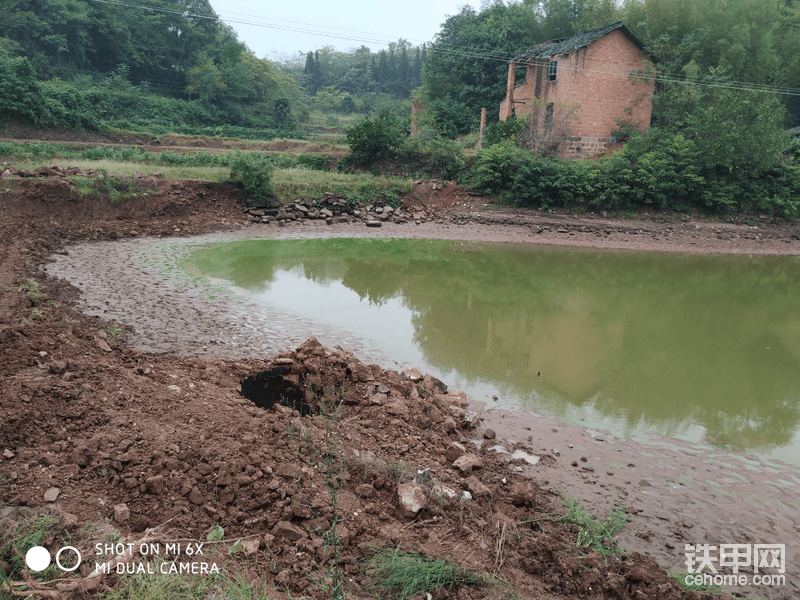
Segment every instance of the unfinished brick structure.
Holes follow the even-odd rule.
[[[619,129],[617,120],[637,124],[640,130],[645,131],[649,128],[652,107],[651,98],[654,88],[653,79],[631,80],[631,73],[645,68],[648,63],[642,44],[621,21],[605,27],[577,34],[568,38],[549,41],[533,47],[510,62],[506,98],[500,105],[500,120],[505,120],[515,111],[518,118],[531,114],[535,106],[544,107],[537,119],[545,119],[544,128],[552,127],[554,113],[561,109],[562,114],[576,107],[566,135],[554,137],[555,153],[563,157],[589,158],[599,156],[621,147],[610,135]],[[515,71],[518,66],[526,66],[525,82],[515,86]]]

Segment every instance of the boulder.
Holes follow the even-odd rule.
[[[420,510],[426,506],[427,502],[424,486],[412,483],[399,484],[397,491],[398,495],[398,504],[401,515],[408,518],[413,518]]]
[[[460,470],[464,474],[469,474],[473,469],[482,468],[482,462],[477,456],[469,454],[464,454],[453,462],[452,466]]]

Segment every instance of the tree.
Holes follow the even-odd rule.
[[[410,90],[410,81],[409,62],[407,52],[405,47],[403,47],[400,54],[398,72],[398,78],[399,92],[402,97],[408,97]]]
[[[422,70],[422,81],[430,98],[439,102],[440,107],[447,105],[463,107],[466,126],[462,124],[457,127],[459,133],[477,127],[482,106],[488,107],[494,115],[504,96],[509,60],[514,56],[532,46],[538,41],[538,26],[533,11],[521,4],[506,5],[497,1],[478,13],[470,6],[462,7],[461,12],[447,19],[431,47],[431,52]],[[424,46],[422,54],[427,54]]]

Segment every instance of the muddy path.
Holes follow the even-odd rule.
[[[479,427],[451,428],[446,412],[464,410],[459,395],[437,400],[434,388],[408,387],[399,373],[405,368],[342,332],[324,330],[292,315],[266,315],[241,326],[241,315],[254,307],[220,306],[168,285],[131,259],[138,251],[169,237],[203,233],[233,239],[256,236],[301,237],[370,235],[628,247],[632,239],[652,250],[676,251],[699,245],[691,251],[722,252],[727,245],[710,223],[658,223],[585,219],[488,208],[453,185],[434,191],[418,185],[407,209],[420,211],[418,222],[367,229],[361,223],[265,225],[249,223],[231,190],[214,184],[168,182],[149,200],[123,207],[90,201],[80,206],[68,202],[48,182],[26,182],[0,197],[0,298],[1,406],[6,419],[0,432],[0,446],[8,450],[0,467],[10,483],[0,488],[1,500],[12,505],[53,506],[85,523],[124,501],[132,512],[124,531],[139,532],[173,516],[182,535],[200,536],[214,522],[224,522],[232,533],[261,535],[260,552],[272,554],[254,569],[260,576],[288,581],[295,592],[315,595],[300,572],[315,560],[313,526],[303,507],[314,499],[294,496],[284,482],[299,477],[301,491],[319,493],[300,439],[286,435],[292,412],[258,410],[238,395],[241,375],[271,367],[275,355],[290,361],[301,377],[315,356],[326,375],[320,386],[348,384],[358,394],[348,397],[340,433],[350,451],[345,485],[351,505],[348,546],[342,567],[355,578],[354,594],[365,598],[356,566],[365,542],[387,542],[444,556],[475,569],[495,569],[504,524],[516,528],[515,543],[507,545],[502,570],[523,597],[695,598],[692,592],[679,592],[658,566],[685,572],[684,544],[783,543],[787,545],[786,586],[731,586],[728,590],[765,598],[794,598],[800,582],[797,468],[752,456],[655,437],[634,441],[560,423],[546,416],[490,410],[474,403],[465,410],[480,411]],[[543,518],[563,512],[561,493],[579,498],[592,514],[605,515],[617,501],[632,518],[617,536],[632,558],[598,561],[596,555],[574,560],[567,552],[570,530]],[[415,519],[397,515],[400,476],[367,467],[377,460],[432,468],[437,479],[457,490],[487,486],[491,495],[476,501],[465,523],[456,505],[430,506]],[[759,225],[760,239],[745,238],[751,227],[730,225],[742,238],[740,251],[797,254],[791,225]],[[447,457],[453,441],[481,459],[483,468],[462,475]],[[530,222],[461,223],[467,216],[452,211],[461,199],[475,204],[460,209]],[[39,280],[52,304],[34,302],[16,289],[30,279]],[[541,457],[535,466],[497,450],[496,445]],[[631,226],[641,230],[664,227],[663,239],[628,233]],[[41,498],[54,483],[63,493],[52,505]],[[310,549],[309,561],[292,562],[299,544]],[[485,598],[487,593],[464,588],[458,597]],[[300,343],[313,334],[327,349]],[[307,532],[299,541],[288,539],[296,533],[281,522]],[[108,333],[110,325],[128,329],[129,334]],[[373,399],[380,384],[387,388],[386,397]],[[368,373],[350,365],[373,363]],[[301,471],[281,474],[294,463]]]

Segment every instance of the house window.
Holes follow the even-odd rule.
[[[557,69],[558,61],[550,60],[548,68],[548,81],[555,81],[557,77]]]
[[[546,105],[545,120],[545,126],[548,130],[553,128],[554,114],[554,104],[550,103]]]

